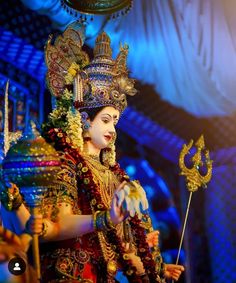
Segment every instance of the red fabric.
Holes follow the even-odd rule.
[[[71,252],[76,250],[87,251],[90,256],[90,259],[88,257],[88,262],[80,262],[84,265],[82,272],[78,268],[77,264],[73,266],[73,277],[80,277],[84,279],[91,280],[91,282],[96,283],[97,281],[96,266],[93,266],[89,260],[94,259],[98,258],[91,252],[91,249],[87,250],[85,245],[75,241],[75,239],[70,239],[72,240],[68,240],[60,241],[56,242],[44,243],[40,245],[41,260],[42,274],[42,282],[53,282],[53,280],[61,278],[63,281],[63,277],[56,272],[55,266],[57,259],[61,256],[67,256],[67,254],[63,255],[62,253],[56,257],[55,256],[51,257],[54,251],[60,249],[65,249],[70,248]],[[64,282],[70,282],[76,283],[81,281],[67,278]]]

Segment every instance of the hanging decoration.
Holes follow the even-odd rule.
[[[65,11],[66,11],[71,15],[82,20],[86,21],[87,19],[87,15],[106,15],[110,15],[110,18],[114,18],[127,14],[130,10],[132,6],[132,0],[112,0],[108,1],[100,0],[61,0],[61,5]],[[93,20],[93,17],[91,16],[91,20]]]

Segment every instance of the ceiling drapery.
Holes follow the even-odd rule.
[[[120,17],[113,21],[104,22],[105,17],[96,18],[94,23],[89,24],[88,29],[89,43],[94,42],[94,38],[105,22],[104,28],[112,38],[112,45],[117,47],[120,42],[129,44],[130,50],[128,64],[133,76],[145,83],[152,84],[163,99],[178,107],[182,108],[198,117],[207,117],[229,115],[236,111],[236,97],[235,93],[236,85],[235,73],[236,73],[235,39],[236,20],[233,16],[236,6],[233,0],[191,0],[187,1],[183,0],[147,0],[134,0],[133,8],[126,17]],[[32,9],[35,9],[44,14],[53,15],[53,19],[61,27],[73,20],[70,16],[62,13],[59,9],[55,9],[56,0],[22,0],[22,2]],[[60,12],[60,18],[55,14]],[[54,8],[54,13],[50,12]]]

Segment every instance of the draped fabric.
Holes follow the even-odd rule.
[[[88,35],[91,39],[88,43],[94,42],[95,37],[100,29],[104,28],[112,38],[112,44],[115,50],[120,43],[128,43],[130,49],[128,64],[131,71],[131,75],[145,83],[152,84],[161,98],[176,106],[181,108],[198,117],[208,117],[229,115],[236,111],[236,82],[234,78],[236,71],[236,58],[235,54],[236,38],[236,22],[234,14],[236,4],[234,0],[160,0],[134,0],[133,8],[128,15],[108,22],[102,17],[95,19],[95,23],[88,23]],[[41,0],[22,0],[25,4],[30,3],[31,9],[33,1],[37,2],[37,10],[50,16],[52,7],[49,2],[56,2],[52,0],[45,1]],[[54,10],[53,19],[61,27],[69,20],[62,17],[56,17]],[[39,1],[43,1],[43,6],[40,10]]]

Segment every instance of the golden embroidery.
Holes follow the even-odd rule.
[[[58,220],[59,206],[61,203],[65,203],[71,205],[74,214],[82,214],[78,207],[77,202],[78,197],[77,188],[77,184],[75,170],[76,168],[75,163],[68,159],[66,157],[62,152],[60,158],[62,163],[61,170],[57,173],[57,177],[56,184],[51,188],[49,187],[48,191],[44,195],[42,206],[42,212],[44,218],[49,218],[55,222]]]
[[[96,159],[88,155],[85,158],[87,162],[87,165],[90,169],[93,175],[94,182],[98,185],[102,200],[104,206],[108,209],[110,208],[112,198],[115,190],[118,186],[119,185],[119,181],[113,172],[107,167],[103,165]]]

